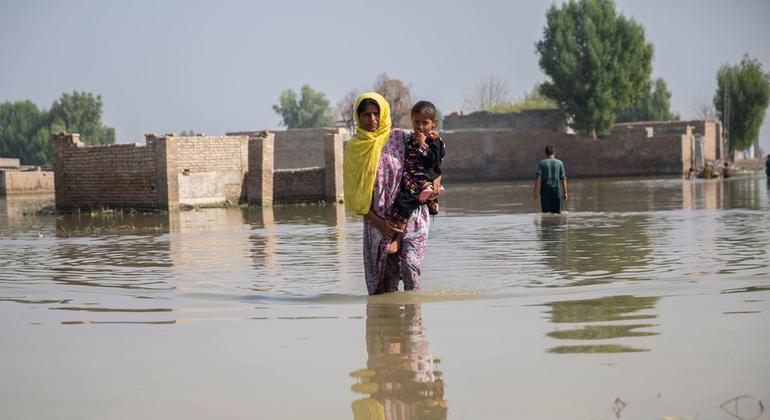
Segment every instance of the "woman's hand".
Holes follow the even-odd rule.
[[[371,221],[375,226],[382,234],[385,237],[392,240],[394,236],[399,233],[403,233],[404,229],[400,229],[397,225],[390,221],[380,217],[370,210],[364,217]]]

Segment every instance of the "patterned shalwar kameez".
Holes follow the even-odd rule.
[[[399,252],[395,254],[388,254],[387,249],[391,241],[384,237],[376,226],[368,220],[364,218],[363,246],[364,268],[367,287],[369,295],[398,291],[399,281],[404,282],[404,290],[420,291],[420,275],[430,222],[428,206],[423,203],[413,212],[406,225]],[[373,191],[372,209],[378,216],[387,220],[393,213],[393,204],[399,192],[402,175],[408,135],[403,130],[393,129],[391,134],[381,153]]]

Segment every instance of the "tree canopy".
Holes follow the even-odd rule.
[[[53,103],[50,111],[40,109],[30,101],[5,102],[0,105],[0,156],[19,158],[23,165],[41,165],[50,164],[52,160],[50,134],[61,131],[80,133],[85,144],[111,144],[115,142],[115,132],[113,128],[101,125],[102,103],[101,97],[88,93],[75,91],[71,94],[65,93]]]
[[[770,74],[763,72],[761,64],[758,60],[745,55],[740,63],[732,66],[728,64],[722,65],[717,74],[717,90],[713,101],[718,115],[727,133],[730,149],[735,150],[741,150],[749,148],[756,140],[766,112],[770,98]]]
[[[412,93],[410,87],[406,85],[399,79],[392,79],[386,74],[382,72],[377,78],[374,84],[374,90],[382,95],[388,102],[390,106],[391,118],[394,127],[411,127],[411,109],[413,105]]]
[[[489,111],[502,113],[515,112],[520,112],[525,110],[540,109],[558,109],[558,104],[541,93],[541,84],[537,83],[533,88],[531,92],[525,92],[522,98],[510,102],[500,103],[490,108]]]
[[[647,89],[644,94],[632,107],[619,111],[616,116],[616,122],[656,121],[666,121],[679,120],[679,115],[671,112],[670,105],[671,92],[669,91],[665,82],[662,78],[658,78],[654,82],[649,84]]]
[[[616,110],[628,108],[642,97],[648,88],[654,47],[645,40],[644,28],[633,20],[617,14],[613,0],[571,0],[559,6],[552,4],[546,15],[546,23],[542,40],[536,43],[536,49],[540,56],[539,65],[550,80],[542,84],[542,93],[553,100],[573,119],[573,127],[582,134],[596,138],[596,133],[606,133],[614,122]]]
[[[503,108],[511,103],[509,97],[507,84],[506,82],[492,75],[487,78],[482,78],[475,86],[473,92],[467,95],[464,100],[463,108],[471,111],[513,112],[511,111],[495,111],[495,108]]]
[[[293,91],[289,89],[283,91],[279,99],[279,105],[273,105],[273,110],[281,116],[281,124],[289,129],[298,128],[306,128],[329,127],[334,126],[334,120],[329,102],[322,92],[318,92],[313,89],[307,84],[301,87],[299,96]]]

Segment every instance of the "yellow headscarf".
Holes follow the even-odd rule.
[[[345,147],[343,165],[344,199],[347,207],[356,214],[364,215],[369,212],[371,205],[373,190],[381,152],[389,137],[391,125],[389,103],[379,94],[372,91],[359,95],[353,110],[357,127],[355,136],[349,140]],[[380,119],[378,128],[374,133],[361,129],[357,111],[358,105],[365,99],[372,99],[378,103],[380,110]]]

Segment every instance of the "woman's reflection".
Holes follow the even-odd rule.
[[[368,359],[366,368],[353,371],[350,375],[359,381],[352,387],[352,391],[368,395],[351,403],[355,420],[372,419],[447,419],[447,402],[444,398],[444,384],[441,373],[437,368],[439,360],[429,353],[429,344],[424,334],[420,304],[401,304],[369,303],[367,307],[366,336]]]

